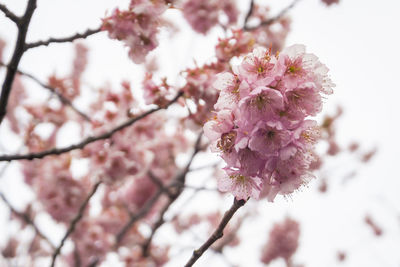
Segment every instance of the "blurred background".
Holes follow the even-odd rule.
[[[329,68],[332,80],[336,85],[333,95],[326,98],[323,114],[319,119],[328,114],[334,115],[340,106],[344,113],[335,123],[338,145],[345,152],[352,143],[360,144],[360,149],[353,153],[344,152],[327,160],[326,166],[308,186],[286,198],[278,197],[273,204],[266,201],[255,207],[253,199],[246,208],[256,207],[258,215],[244,222],[239,234],[243,242],[237,247],[224,249],[225,259],[210,252],[200,259],[197,266],[264,266],[260,263],[261,247],[265,242],[273,225],[288,216],[299,222],[301,231],[299,247],[293,261],[308,267],[335,266],[391,267],[400,266],[400,175],[398,170],[400,142],[399,134],[400,96],[400,78],[399,72],[400,52],[400,37],[398,33],[400,2],[393,0],[372,1],[366,0],[344,0],[328,7],[319,0],[301,0],[288,14],[292,19],[291,29],[286,42],[286,46],[299,43],[306,45],[308,52],[313,53]],[[42,40],[51,37],[61,37],[99,26],[102,18],[117,6],[126,7],[130,1],[87,0],[83,1],[39,0],[37,10],[33,17],[27,36],[28,41]],[[160,46],[149,55],[158,59],[161,68],[156,75],[165,76],[176,85],[184,83],[178,72],[188,67],[209,62],[213,56],[218,37],[223,36],[223,30],[215,28],[206,36],[194,33],[178,11],[172,9],[165,15],[182,29],[176,33],[161,31]],[[122,80],[129,80],[136,95],[141,96],[140,88],[144,72],[142,67],[133,63],[126,55],[127,51],[121,43],[107,38],[104,32],[80,41],[89,48],[89,64],[84,76],[84,86],[89,90],[81,89],[84,95],[76,105],[85,107],[85,97],[90,97],[90,89],[108,84],[118,86]],[[64,74],[69,72],[74,51],[72,43],[51,45],[30,50],[22,57],[20,68],[43,80],[53,73]],[[22,209],[34,196],[24,184],[18,163],[11,163],[0,179],[0,189],[16,207]],[[4,59],[8,62],[16,39],[16,27],[0,12],[0,38],[8,43],[4,51]],[[205,212],[210,209],[227,210],[232,198],[226,195],[225,202],[216,208],[210,192],[200,192],[198,198],[192,201],[191,211]],[[0,128],[0,154],[17,152],[21,145],[21,140],[8,129],[4,122]],[[9,235],[16,229],[8,220],[8,209],[0,202],[0,246],[5,244]],[[157,235],[155,242],[162,242],[171,238],[196,248],[202,241],[172,235],[166,227]],[[30,80],[24,80],[32,101],[42,98],[48,93]],[[174,256],[168,266],[181,266],[191,254],[191,249],[171,251]],[[18,14],[22,14],[26,4],[25,0],[0,0],[0,2]],[[64,228],[51,224],[42,226],[56,243],[63,234]],[[66,138],[57,145],[68,145],[80,140],[73,127],[65,131]],[[265,1],[271,6],[271,13],[276,14],[291,2],[280,0]],[[191,174],[188,179],[194,184],[199,184],[212,173],[205,171]],[[382,231],[382,235],[376,235],[371,227],[364,221],[368,215]],[[215,155],[201,156],[195,163],[199,166],[217,159]],[[248,8],[249,1],[239,0],[238,5],[244,14]],[[338,261],[338,253],[346,253],[346,260]],[[117,266],[112,259],[101,266]],[[278,260],[272,263],[272,267],[285,265]],[[0,80],[4,80],[5,70],[0,68]],[[364,160],[368,153],[374,154],[370,160]],[[326,192],[321,194],[321,188],[326,182]],[[181,203],[185,202],[188,197],[182,196]],[[1,170],[8,163],[0,163]],[[208,185],[215,186],[216,182],[210,181]]]

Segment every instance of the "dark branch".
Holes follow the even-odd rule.
[[[25,76],[29,78],[44,88],[49,90],[52,94],[56,95],[63,104],[68,106],[78,114],[85,120],[89,122],[91,121],[91,120],[88,115],[87,115],[75,107],[71,101],[65,97],[60,93],[59,93],[57,89],[50,86],[44,83],[37,78],[30,74],[19,70],[17,70],[17,73],[21,75]],[[3,66],[7,68],[8,66],[1,62],[0,61],[0,66]]]
[[[193,152],[186,166],[181,174],[177,176],[174,180],[181,185],[175,193],[169,193],[169,199],[166,205],[164,206],[159,215],[159,218],[155,224],[153,225],[151,234],[146,240],[142,246],[142,250],[143,256],[147,257],[149,248],[151,244],[153,238],[158,229],[165,223],[164,216],[166,212],[175,201],[180,195],[182,193],[186,178],[186,176],[189,171],[194,158],[201,149],[201,143],[202,133],[200,133],[196,141]]]
[[[243,25],[244,28],[246,28],[247,23],[252,14],[254,7],[254,0],[251,0],[249,9],[246,15]]]
[[[18,35],[13,55],[7,69],[6,76],[2,88],[0,99],[0,125],[3,120],[6,114],[7,106],[8,101],[15,75],[17,71],[18,66],[24,52],[25,41],[28,28],[30,21],[36,7],[36,0],[29,0],[26,10],[23,16],[19,21],[18,26]]]
[[[92,136],[88,137],[79,143],[71,145],[66,147],[60,148],[54,148],[40,152],[36,153],[20,154],[10,155],[6,155],[0,156],[0,161],[4,161],[21,160],[25,159],[30,160],[43,158],[50,155],[58,155],[74,150],[79,149],[83,149],[87,145],[96,141],[103,140],[110,138],[117,132],[129,126],[153,113],[162,109],[166,109],[167,108],[178,100],[178,98],[184,93],[180,92],[166,105],[161,107],[154,108],[136,117],[129,119],[123,123],[112,129],[102,134],[96,136]]]
[[[68,237],[72,234],[75,229],[77,224],[81,219],[86,208],[89,202],[92,197],[96,192],[98,188],[102,181],[98,181],[94,186],[92,190],[84,201],[81,205],[79,209],[78,213],[71,222],[67,231],[61,241],[59,245],[54,252],[52,256],[52,258],[51,267],[54,267],[57,257],[60,253],[63,246]]]
[[[245,25],[244,28],[245,31],[252,31],[257,29],[263,26],[267,26],[272,24],[279,20],[281,18],[291,9],[301,0],[294,0],[291,4],[282,10],[275,16],[267,20],[263,21],[258,25],[253,27],[249,27]]]
[[[193,152],[188,162],[182,172],[176,176],[173,180],[169,185],[165,186],[160,182],[162,181],[157,181],[157,177],[151,175],[150,178],[160,187],[156,194],[149,200],[146,203],[140,211],[132,216],[128,222],[118,234],[116,240],[117,240],[116,244],[118,245],[129,230],[135,222],[145,216],[157,201],[161,195],[165,192],[167,192],[169,198],[168,202],[161,212],[160,217],[153,227],[152,232],[148,240],[144,244],[142,248],[145,255],[147,252],[147,250],[150,245],[152,238],[159,227],[165,222],[163,218],[164,214],[169,208],[172,204],[180,195],[184,188],[183,186],[185,182],[186,176],[189,171],[191,163],[196,155],[201,149],[201,141],[202,133],[200,133],[196,141]]]
[[[160,188],[154,196],[146,202],[144,206],[136,213],[130,217],[129,221],[126,224],[117,235],[116,240],[116,245],[118,245],[122,240],[125,235],[136,221],[137,221],[146,215],[161,196],[163,194],[164,190]]]
[[[214,163],[205,165],[193,168],[190,169],[189,172],[195,172],[204,170],[214,168],[215,168],[222,162],[216,162]]]
[[[33,227],[34,230],[37,235],[38,236],[44,240],[50,245],[52,249],[55,249],[55,247],[52,243],[39,229],[35,224],[32,218],[26,213],[20,212],[15,209],[4,195],[4,194],[0,192],[0,197],[13,214],[17,215],[19,217],[23,220],[29,225]]]
[[[223,236],[223,231],[226,226],[233,216],[238,209],[243,206],[246,202],[245,200],[236,200],[236,197],[233,204],[229,210],[225,213],[220,223],[217,228],[205,243],[198,249],[194,251],[192,256],[186,264],[185,267],[189,267],[193,265],[202,255],[211,245]]]
[[[101,31],[101,27],[99,27],[95,29],[89,29],[82,33],[78,33],[68,37],[58,38],[49,38],[48,40],[40,41],[35,42],[26,44],[24,48],[25,51],[29,49],[41,46],[48,46],[49,44],[56,43],[60,43],[71,42],[77,39],[86,38],[89,36],[93,35],[100,32]]]
[[[163,208],[159,215],[159,217],[156,223],[153,225],[152,230],[150,235],[146,240],[142,246],[142,252],[144,257],[146,257],[148,256],[149,248],[151,244],[153,238],[157,230],[164,224],[165,220],[164,221],[164,216],[166,212],[174,201],[175,201],[178,196],[177,194],[175,197],[170,197],[168,202]]]
[[[237,234],[244,221],[248,216],[245,216],[249,214],[246,214],[240,218],[235,225],[234,228],[229,231],[228,235],[227,235],[222,239],[220,243],[216,243],[215,246],[212,246],[211,249],[216,252],[222,254],[223,254],[223,250],[225,246],[229,245],[237,236]]]
[[[0,11],[2,11],[5,15],[7,17],[11,20],[18,25],[19,25],[20,21],[20,18],[8,9],[5,5],[1,4],[0,5]]]

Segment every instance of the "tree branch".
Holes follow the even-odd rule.
[[[29,215],[23,212],[20,212],[15,209],[4,195],[4,194],[0,192],[0,197],[6,205],[10,210],[13,213],[25,221],[28,225],[32,226],[35,232],[38,236],[44,240],[50,245],[52,249],[55,249],[55,247],[53,243],[41,232],[34,222],[33,219],[31,219]]]
[[[198,137],[195,144],[193,152],[188,162],[182,172],[178,175],[173,180],[169,185],[165,186],[159,181],[155,181],[158,179],[155,176],[151,177],[152,181],[156,183],[160,187],[155,196],[148,201],[138,213],[132,216],[129,221],[117,235],[116,242],[117,246],[120,243],[124,236],[136,221],[140,219],[147,214],[147,213],[152,207],[163,193],[167,192],[169,199],[168,203],[164,207],[160,214],[159,220],[155,224],[152,229],[152,232],[149,238],[145,242],[142,247],[145,256],[147,254],[147,250],[157,229],[165,222],[163,218],[165,213],[176,199],[178,198],[183,190],[183,187],[187,173],[189,172],[190,166],[195,156],[201,149],[200,145],[201,143],[202,131]]]
[[[68,106],[73,110],[85,120],[89,122],[91,121],[91,120],[88,115],[87,115],[74,106],[72,102],[57,91],[57,89],[50,86],[44,83],[37,78],[30,74],[17,69],[17,73],[21,75],[25,76],[29,78],[44,88],[49,90],[52,94],[56,95],[62,103]],[[8,68],[8,66],[0,61],[0,66],[2,66]]]
[[[58,43],[71,42],[77,39],[86,38],[89,36],[93,35],[100,32],[101,31],[101,27],[99,27],[95,29],[87,29],[85,32],[81,33],[77,33],[73,35],[68,37],[58,38],[49,38],[48,40],[44,40],[30,43],[27,43],[24,47],[24,51],[28,50],[29,49],[41,46],[47,46],[50,44],[54,43]]]
[[[138,212],[131,216],[129,220],[116,236],[116,245],[118,245],[122,240],[125,235],[136,221],[137,221],[146,215],[161,196],[163,194],[164,190],[160,188],[152,198],[148,200],[142,208]]]
[[[24,52],[25,41],[28,28],[30,21],[36,7],[36,0],[29,0],[26,10],[23,16],[19,21],[18,25],[18,35],[13,55],[7,69],[6,76],[4,82],[2,86],[2,90],[0,98],[0,125],[3,120],[6,114],[6,110],[9,96],[11,91],[15,75],[20,61]]]
[[[157,230],[164,224],[165,220],[164,221],[164,216],[166,212],[179,195],[174,196],[176,197],[170,197],[168,203],[164,206],[159,215],[159,217],[156,223],[153,225],[152,230],[150,235],[143,244],[142,247],[142,253],[144,257],[147,257],[148,256],[149,248],[151,244],[153,238]]]
[[[185,265],[185,267],[189,267],[192,266],[212,244],[223,236],[223,231],[226,226],[233,216],[238,209],[243,206],[246,202],[245,200],[238,200],[235,198],[233,204],[229,210],[225,213],[218,227],[217,228],[209,238],[199,249],[195,250],[194,251],[192,256],[189,260]]]
[[[162,109],[166,109],[167,108],[178,100],[180,96],[182,96],[183,92],[180,92],[169,102],[165,106],[161,107],[154,108],[136,117],[129,119],[121,124],[110,130],[102,134],[95,136],[90,136],[85,139],[79,143],[71,145],[66,147],[60,148],[54,148],[40,152],[34,153],[22,154],[8,155],[4,155],[0,156],[0,161],[4,161],[21,160],[25,159],[30,160],[43,158],[50,155],[58,155],[74,150],[79,149],[83,149],[87,145],[96,141],[102,140],[110,138],[117,132],[129,126],[153,113]]]
[[[192,154],[181,175],[177,176],[174,180],[179,183],[181,183],[181,187],[174,193],[169,193],[169,199],[167,203],[163,208],[160,213],[157,222],[153,225],[151,234],[142,245],[142,252],[144,257],[148,257],[149,248],[151,244],[153,238],[158,229],[165,223],[164,216],[167,211],[170,207],[180,195],[183,191],[186,176],[189,170],[194,158],[201,148],[200,146],[201,142],[202,133],[200,133],[196,141],[193,153]]]
[[[272,24],[274,23],[282,17],[300,1],[301,0],[294,0],[290,5],[283,9],[275,16],[267,20],[263,21],[258,25],[253,27],[249,27],[245,25],[244,28],[245,31],[252,31],[257,29],[263,26],[267,26]]]
[[[222,254],[223,254],[223,250],[225,246],[229,245],[237,236],[237,234],[243,223],[246,218],[248,218],[247,213],[240,218],[239,219],[233,229],[231,229],[229,233],[222,239],[220,243],[216,243],[215,246],[212,246],[211,249],[216,252]]]
[[[251,0],[249,9],[246,15],[243,25],[244,28],[246,28],[247,23],[252,14],[254,7],[254,0]]]
[[[4,5],[0,3],[0,11],[2,11],[5,15],[7,17],[11,20],[18,25],[19,25],[20,21],[20,17],[19,17],[12,12]]]
[[[89,202],[92,197],[96,192],[98,188],[102,181],[98,181],[94,186],[92,190],[84,201],[81,205],[79,209],[78,213],[71,222],[67,231],[61,241],[59,245],[54,252],[52,256],[52,261],[50,267],[54,267],[57,257],[60,253],[63,246],[68,237],[73,233],[77,224],[81,219],[86,208]]]

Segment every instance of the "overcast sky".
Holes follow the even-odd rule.
[[[344,114],[338,123],[338,133],[340,144],[345,145],[352,141],[358,141],[366,149],[378,148],[378,154],[368,165],[361,165],[347,158],[335,161],[332,165],[332,187],[328,194],[322,196],[316,192],[317,180],[288,200],[281,198],[274,203],[265,203],[256,222],[247,222],[241,233],[248,242],[240,248],[240,253],[227,250],[228,257],[241,266],[259,266],[257,247],[266,241],[258,238],[261,234],[266,237],[272,224],[288,215],[300,221],[302,232],[301,246],[295,258],[297,263],[305,263],[307,267],[336,266],[335,250],[349,250],[349,259],[341,266],[386,267],[400,267],[400,176],[399,171],[400,73],[400,0],[341,0],[340,4],[327,8],[317,0],[302,0],[290,13],[293,19],[292,30],[287,41],[287,45],[298,43],[305,44],[308,51],[317,55],[330,69],[333,82],[337,85],[334,95],[326,99],[325,110],[333,112],[339,104],[344,108]],[[64,36],[98,26],[106,11],[118,4],[124,7],[128,1],[90,0],[40,0],[28,34],[28,40],[45,39],[50,36]],[[141,69],[133,64],[126,56],[126,51],[120,43],[108,40],[104,32],[83,42],[90,47],[90,66],[84,78],[88,85],[99,86],[108,81],[115,86],[123,79],[128,79],[139,88]],[[211,59],[216,38],[222,33],[218,30],[212,31],[208,40],[198,34],[183,37],[189,26],[172,11],[169,15],[185,30],[171,41],[164,34],[161,40],[162,45],[154,54],[160,56],[165,73],[173,80],[184,66],[191,65],[193,56],[201,63]],[[69,72],[73,50],[71,44],[58,44],[45,48],[37,48],[25,54],[20,65],[21,69],[34,74],[43,80],[50,74],[56,72],[60,74]],[[362,221],[365,213],[372,213],[385,232],[382,238],[376,239]],[[0,37],[12,45],[15,41],[16,28],[0,14]],[[22,13],[26,0],[0,0],[11,9]],[[340,177],[355,166],[358,175],[343,187]],[[215,257],[205,257],[197,266],[225,266]],[[0,191],[6,192],[14,180],[4,176],[0,182]],[[270,0],[275,13],[290,1]],[[0,140],[3,145],[13,139],[0,127]],[[0,236],[11,229],[4,225],[6,218],[0,218]],[[10,199],[16,203],[23,197],[14,186],[15,194],[10,194]],[[30,84],[37,96],[44,94],[42,89]],[[18,144],[8,144],[9,149],[17,149]],[[169,266],[176,266],[183,262],[178,259]],[[247,7],[248,1],[240,0],[241,6]],[[191,252],[187,251],[182,257],[184,261]],[[4,76],[4,71],[0,70],[0,81]],[[5,55],[12,53],[10,45]],[[7,211],[3,206],[0,213]]]

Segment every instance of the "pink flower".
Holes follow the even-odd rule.
[[[261,121],[260,121],[255,128],[251,134],[249,141],[249,148],[253,151],[257,151],[261,157],[268,157],[274,155],[278,155],[280,149],[288,145],[291,140],[290,132],[287,130],[280,130],[275,127],[271,127],[267,124]]]
[[[205,134],[210,140],[212,152],[218,152],[227,165],[224,169],[227,174],[220,182],[220,191],[230,191],[238,198],[265,196],[271,201],[279,194],[290,194],[314,177],[310,171],[311,164],[315,161],[314,145],[320,137],[319,130],[314,120],[305,120],[309,116],[316,115],[322,108],[322,95],[331,93],[333,85],[327,75],[327,69],[313,54],[306,54],[304,46],[296,45],[286,49],[278,56],[273,56],[269,50],[258,48],[244,58],[243,62],[234,69],[234,74],[227,72],[218,75],[213,87],[220,90],[219,98],[215,107],[217,115],[203,126]]]
[[[185,18],[196,32],[203,34],[205,34],[214,26],[218,24],[220,12],[223,11],[227,15],[228,19],[228,24],[232,24],[236,23],[238,15],[238,11],[233,1],[231,0],[209,0],[205,1],[191,0],[187,0],[183,5],[183,14]]]
[[[80,83],[81,77],[86,67],[87,63],[87,55],[88,51],[87,47],[82,44],[78,43],[75,47],[75,54],[76,52],[75,58],[73,64],[73,68],[71,76],[72,84],[72,88],[73,86],[74,90],[79,92],[80,87]]]
[[[130,48],[129,55],[135,63],[143,63],[147,54],[158,46],[158,42],[156,37],[160,23],[159,17],[167,8],[167,7],[164,1],[148,1],[145,0],[141,1],[131,1],[130,10],[126,11],[115,10],[111,16],[103,19],[102,29],[108,31],[110,38],[124,41],[125,45]]]
[[[231,192],[238,199],[242,199],[246,200],[250,197],[257,199],[260,193],[260,189],[261,179],[257,177],[248,177],[234,171],[227,171],[227,175],[221,177],[218,181],[218,188],[223,192]]]
[[[218,23],[219,10],[219,6],[218,1],[215,0],[207,1],[189,0],[184,3],[183,8],[183,14],[185,18],[196,32],[206,34],[212,27]]]
[[[239,56],[243,54],[246,54],[251,51],[255,42],[254,38],[252,34],[248,32],[244,32],[240,29],[231,31],[232,36],[224,39],[220,39],[216,47],[216,55],[219,61],[225,62],[229,62],[231,58],[235,56]]]
[[[246,125],[247,122],[256,123],[261,120],[265,121],[273,119],[284,107],[283,98],[281,93],[277,90],[266,87],[257,87],[247,96],[242,99],[239,104],[239,108],[244,120]]]
[[[270,74],[275,64],[271,60],[270,52],[261,47],[258,47],[253,50],[253,52],[247,55],[244,59],[241,65],[234,67],[234,72],[238,75],[240,80],[244,80],[251,84],[260,79],[267,77],[270,83],[274,81],[273,76]],[[263,85],[268,87],[269,83],[266,83],[263,79]]]
[[[270,232],[268,241],[263,248],[261,260],[263,263],[268,264],[272,261],[278,258],[283,258],[287,262],[289,262],[296,251],[298,247],[298,243],[300,232],[299,223],[289,218],[287,218],[283,223],[275,224]]]

